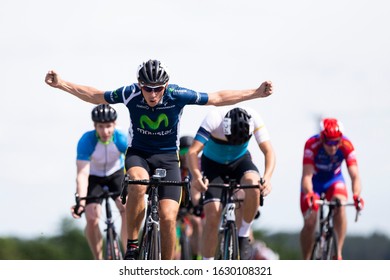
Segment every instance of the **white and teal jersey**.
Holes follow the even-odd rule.
[[[124,157],[127,147],[127,135],[123,132],[115,129],[111,140],[105,143],[101,142],[98,138],[96,130],[89,131],[83,134],[78,143],[77,148],[77,160],[81,160],[90,161],[90,175],[93,175],[101,177],[105,177],[114,173],[120,169],[124,168]]]
[[[180,87],[171,83],[167,87],[160,103],[154,107],[150,107],[144,99],[139,85],[135,83],[128,86],[125,86],[113,91],[107,91],[104,96],[106,101],[111,104],[118,103],[124,103],[128,109],[130,117],[129,138],[129,146],[138,150],[150,153],[176,153],[179,145],[180,125],[180,120],[184,106],[191,104],[204,105],[208,102],[208,97],[207,93],[203,93]]]
[[[195,137],[195,139],[204,144],[203,154],[208,158],[222,164],[228,164],[236,160],[241,157],[247,152],[249,141],[241,145],[229,145],[223,131],[223,120],[227,112],[233,108],[219,107],[207,114],[203,121]],[[239,106],[251,115],[251,130],[253,131],[253,135],[257,142],[257,144],[270,140],[270,136],[268,131],[261,116],[253,109]]]

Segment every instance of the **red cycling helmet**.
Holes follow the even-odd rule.
[[[331,118],[326,118],[322,120],[320,124],[321,130],[320,134],[322,139],[334,139],[341,138],[343,134],[342,131],[343,130],[342,125],[337,119]]]

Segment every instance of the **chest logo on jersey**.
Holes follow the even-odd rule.
[[[157,119],[156,121],[151,120],[148,116],[144,115],[141,116],[140,121],[140,125],[142,129],[145,129],[145,125],[147,125],[150,129],[155,130],[159,128],[162,122],[166,128],[167,127],[169,123],[168,120],[168,118],[166,114],[160,114]]]

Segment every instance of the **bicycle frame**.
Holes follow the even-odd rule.
[[[125,183],[122,190],[121,196],[123,205],[126,203],[127,189],[127,185],[147,185],[147,191],[146,193],[148,198],[145,219],[140,240],[140,252],[139,259],[148,260],[161,260],[161,242],[160,229],[159,208],[158,187],[163,186],[179,186],[186,187],[187,189],[186,193],[189,194],[189,180],[188,176],[184,181],[163,181],[162,179],[166,177],[166,169],[157,168],[154,175],[148,180],[130,180],[126,174],[125,179]],[[185,198],[186,203],[190,202],[190,198]]]
[[[177,246],[179,247],[175,249],[180,249],[180,260],[192,260],[192,251],[190,238],[187,234],[187,232],[191,226],[191,222],[189,220],[188,215],[191,215],[189,210],[185,207],[181,207],[177,216],[176,225],[176,229],[179,234],[178,242]]]
[[[106,234],[104,257],[107,260],[123,260],[123,255],[121,247],[119,240],[119,236],[116,231],[114,221],[112,215],[112,211],[109,199],[120,194],[119,192],[109,192],[109,188],[106,186],[102,187],[103,192],[101,195],[95,196],[78,197],[76,193],[76,205],[80,205],[80,200],[95,199],[102,199],[104,203],[105,213],[105,221],[106,227],[104,230]]]
[[[141,238],[141,243],[140,258],[146,260],[150,259],[161,260],[161,248],[160,229],[160,225],[158,209],[159,204],[158,201],[158,193],[157,189],[159,180],[161,180],[161,177],[153,176],[151,181],[156,183],[149,186],[148,193],[147,211],[143,231]]]
[[[234,198],[234,194],[236,190],[241,189],[255,188],[259,188],[259,185],[242,185],[238,184],[235,180],[231,179],[227,179],[229,183],[210,183],[208,187],[215,187],[223,189],[223,195],[221,201],[222,207],[222,211],[219,226],[218,241],[216,250],[215,259],[234,260],[240,259],[240,255],[238,241],[238,235],[236,223],[236,217],[235,213],[236,207],[236,203],[241,201]],[[262,195],[260,199],[262,206],[263,200]]]
[[[106,251],[105,249],[106,254],[105,258],[109,260],[121,260],[123,259],[123,255],[121,249],[119,241],[119,237],[115,229],[115,225],[112,216],[111,206],[109,202],[109,196],[105,196],[104,198],[106,214],[106,219],[105,223],[107,226],[105,230],[106,232]],[[107,189],[103,188],[106,193],[106,190],[108,195],[108,187]]]
[[[343,202],[337,199],[331,201],[327,201],[323,192],[320,199],[315,202],[320,205],[317,215],[317,227],[316,232],[315,243],[312,250],[311,259],[314,260],[327,260],[338,259],[338,239],[337,235],[334,230],[334,213],[335,209],[344,206],[354,206],[355,203]],[[355,221],[356,222],[360,211],[357,211]],[[328,209],[326,210],[326,206]]]

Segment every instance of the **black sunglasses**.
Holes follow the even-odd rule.
[[[152,87],[146,86],[142,86],[143,89],[147,92],[159,92],[163,90],[164,90],[165,86]]]

